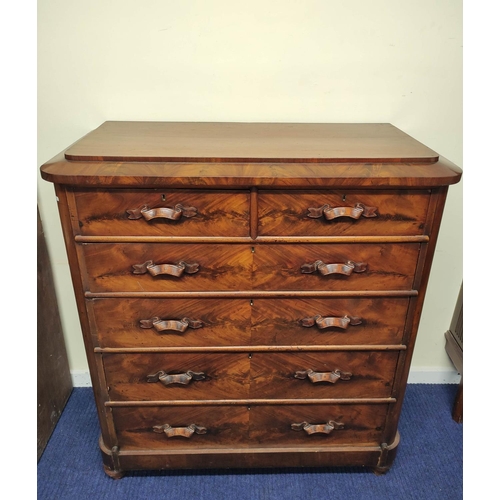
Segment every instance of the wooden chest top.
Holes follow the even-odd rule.
[[[208,123],[170,122],[129,122],[107,121],[42,167],[42,178],[55,183],[112,187],[129,186],[151,187],[164,185],[200,187],[211,186],[244,187],[248,186],[321,187],[343,186],[384,187],[430,187],[453,184],[460,180],[461,170],[424,145],[390,124]]]

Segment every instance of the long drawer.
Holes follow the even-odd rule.
[[[89,290],[94,292],[135,291],[143,292],[172,291],[227,290],[231,291],[254,290],[396,290],[412,288],[420,245],[416,243],[396,244],[300,244],[294,245],[274,244],[253,246],[236,244],[163,244],[159,243],[137,244],[92,243],[82,245],[85,255]]]
[[[357,404],[327,405],[307,405],[208,406],[148,407],[118,407],[113,409],[114,421],[121,450],[136,450],[145,449],[166,450],[197,449],[236,446],[247,448],[256,447],[282,446],[293,447],[299,446],[332,447],[339,445],[362,446],[379,445],[389,404],[377,404],[361,405]]]
[[[178,347],[266,345],[370,345],[399,344],[402,340],[409,299],[405,297],[366,297],[362,298],[329,298],[277,299],[179,299],[124,299],[112,298],[96,299],[92,301],[94,328],[100,347]]]
[[[259,236],[347,236],[416,235],[423,234],[430,195],[429,191],[407,191],[403,190],[389,191],[272,191],[263,190],[259,194],[258,208],[259,218]]]
[[[120,401],[195,400],[255,399],[270,398],[292,399],[343,398],[365,398],[390,397],[395,369],[399,351],[342,352],[204,353],[175,353],[103,354],[107,383],[111,400]]]
[[[178,190],[128,189],[126,190],[79,190],[75,192],[75,200],[81,235],[104,236],[130,236],[249,236],[249,191],[211,190]]]

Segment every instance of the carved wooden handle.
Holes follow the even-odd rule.
[[[318,208],[308,208],[309,213],[306,215],[311,218],[319,218],[324,216],[327,221],[341,217],[349,217],[353,219],[358,219],[362,216],[368,218],[372,218],[377,216],[376,207],[368,207],[358,202],[354,207],[331,207],[330,205],[326,204]]]
[[[331,420],[324,424],[311,424],[307,422],[295,423],[291,423],[291,428],[296,431],[304,430],[308,435],[314,434],[318,433],[329,434],[334,430],[343,429],[345,424]]]
[[[192,380],[197,381],[207,378],[203,372],[195,372],[188,370],[187,372],[179,374],[169,374],[164,371],[160,371],[156,373],[147,376],[147,382],[151,383],[160,382],[165,386],[172,384],[180,384],[185,385],[189,384]]]
[[[310,369],[303,371],[297,371],[294,376],[295,378],[300,379],[304,379],[308,378],[312,383],[326,382],[334,384],[339,380],[350,380],[352,376],[352,373],[342,371],[338,369],[330,372],[316,372]]]
[[[178,427],[176,428],[172,427],[168,424],[164,424],[162,425],[158,425],[153,427],[154,432],[160,433],[164,433],[168,438],[179,436],[181,437],[190,438],[194,433],[199,434],[207,434],[207,428],[193,424],[191,424],[186,427]]]
[[[156,208],[152,209],[145,205],[140,208],[126,210],[128,215],[128,219],[135,220],[142,218],[148,221],[152,219],[159,218],[177,221],[183,216],[187,218],[193,217],[197,215],[197,209],[194,207],[185,207],[178,203],[174,208],[164,207]]]
[[[152,318],[139,321],[140,327],[144,329],[154,328],[157,332],[161,333],[167,331],[174,331],[182,333],[185,332],[188,327],[195,329],[203,327],[203,322],[199,320],[195,319],[187,318],[183,318],[180,320],[163,320],[157,316]]]
[[[362,323],[362,319],[358,317],[351,317],[347,316],[339,317],[328,317],[324,318],[320,315],[317,315],[313,317],[303,318],[301,321],[301,325],[305,327],[311,327],[315,325],[320,329],[324,329],[332,327],[347,329],[349,325],[355,326]]]
[[[156,264],[151,260],[144,262],[146,263],[133,265],[133,274],[146,274],[148,271],[152,276],[163,275],[170,275],[176,277],[181,277],[184,273],[191,274],[198,272],[200,264],[196,263],[189,264],[181,260],[178,264]]]
[[[345,263],[326,264],[320,260],[318,260],[311,264],[306,263],[301,266],[301,273],[311,274],[317,271],[322,275],[339,274],[349,276],[354,272],[359,273],[365,272],[367,268],[367,263],[356,263],[352,261],[348,261]]]

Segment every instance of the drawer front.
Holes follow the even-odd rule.
[[[223,245],[171,244],[154,243],[148,244],[123,244],[95,243],[83,245],[88,274],[89,290],[99,292],[128,291],[150,292],[155,291],[235,290],[251,289],[252,255],[251,246],[227,244]]]
[[[84,190],[75,192],[75,199],[82,235],[103,236],[224,236],[249,236],[249,192],[242,191],[166,190],[119,190]]]
[[[166,400],[205,400],[281,398],[287,399],[346,398],[388,397],[391,393],[393,376],[399,352],[319,352],[225,353],[167,354],[163,353],[139,354],[118,354],[104,355],[104,367],[111,400],[132,400],[143,401]]]
[[[424,233],[424,227],[430,195],[428,191],[411,192],[407,191],[365,191],[353,192],[331,191],[300,192],[280,191],[260,191],[259,196],[259,236],[344,236],[419,235]]]
[[[412,288],[420,245],[415,243],[409,244],[326,244],[270,245],[256,246],[253,259],[255,270],[253,280],[253,289],[274,290],[395,290]]]
[[[409,300],[406,296],[399,298],[339,298],[317,299],[313,298],[301,299],[254,299],[252,309],[252,345],[366,345],[399,344],[402,340]]]
[[[419,250],[419,244],[343,244],[259,245],[254,246],[225,244],[216,245],[162,244],[125,244],[93,243],[83,245],[87,265],[89,289],[96,292],[129,291],[141,291],[252,290],[368,290],[411,289]]]
[[[98,342],[101,347],[193,347],[199,346],[286,345],[376,345],[401,343],[409,300],[407,297],[394,298],[266,299],[122,299],[115,298],[93,299],[91,304]]]
[[[234,446],[248,447],[287,446],[294,447],[299,446],[330,447],[339,445],[362,446],[379,445],[389,405],[383,404],[357,405],[318,405],[201,406],[157,407],[118,407],[113,409],[114,421],[121,450],[133,450],[148,449],[163,450],[198,449]]]
[[[107,298],[103,299],[94,299],[92,303],[99,346],[105,347],[179,347],[247,345],[251,343],[251,311],[250,300],[243,299],[128,299]]]
[[[251,360],[250,398],[316,399],[329,398],[353,398],[390,397],[394,374],[399,352],[393,351],[361,352],[297,352],[253,353]]]

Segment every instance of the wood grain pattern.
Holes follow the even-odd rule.
[[[411,289],[419,248],[419,244],[385,244],[379,245],[343,244],[292,245],[195,245],[172,244],[167,246],[160,244],[103,244],[83,244],[89,276],[89,286],[91,292],[150,291],[241,290],[350,290]],[[301,272],[301,265],[314,263],[317,259],[329,263],[363,262],[367,264],[367,271],[359,273],[354,273],[349,276],[335,275],[324,276],[319,273],[305,274]],[[151,260],[156,264],[176,264],[181,261],[199,264],[199,270],[194,274],[185,274],[179,277],[164,275],[152,276],[147,273],[139,275],[133,273],[133,267]]]
[[[398,344],[402,339],[404,323],[409,301],[408,297],[394,298],[364,298],[344,298],[322,299],[314,298],[300,299],[254,299],[252,309],[252,344],[273,345],[378,345]],[[346,329],[332,328],[321,330],[314,328],[305,328],[301,323],[301,319],[319,314],[326,316],[342,316],[346,315],[357,316],[361,318],[361,324]]]
[[[381,160],[392,162],[407,161],[435,162],[439,158],[438,154],[390,124],[350,124],[250,123],[201,123],[179,122],[125,122],[107,121],[70,147],[64,155],[68,160],[79,161],[85,160],[130,161],[210,161],[214,162],[235,161],[282,161],[341,162],[352,160],[367,162]]]
[[[259,236],[266,236],[331,236],[414,235],[423,234],[424,225],[429,198],[429,192],[395,191],[391,192],[377,191],[329,191],[292,192],[288,191],[262,191],[259,195]],[[353,207],[359,203],[376,208],[376,217],[354,219],[345,217],[328,221],[323,217],[315,219],[309,217],[308,208],[321,206],[327,204],[333,207]]]
[[[162,244],[88,244],[83,246],[89,275],[89,285],[91,291],[181,291],[204,290],[235,290],[251,288],[252,255],[250,246],[238,245],[203,245],[173,244],[166,246]],[[199,270],[194,274],[185,274],[179,278],[165,275],[153,276],[147,273],[143,275],[133,274],[133,266],[144,262],[151,260],[158,264],[175,264],[181,261],[199,264]]]
[[[248,299],[231,299],[222,301],[218,299],[94,299],[93,307],[95,322],[94,326],[98,337],[98,345],[105,347],[167,346],[172,347],[215,346],[229,346],[252,344],[250,327],[252,310]],[[195,330],[188,329],[182,334],[171,332],[161,334],[153,329],[142,329],[139,320],[154,317],[179,319],[185,317],[196,318],[203,322],[203,327]]]
[[[153,407],[113,408],[114,419],[121,448],[125,450],[165,450],[200,449],[217,447],[246,446],[249,417],[250,412],[244,407],[205,407],[190,406],[186,407]],[[188,439],[178,437],[167,439],[164,435],[153,432],[153,426],[166,424],[174,426],[185,426],[193,423],[206,427],[207,431],[204,435],[194,435]]]
[[[292,451],[294,447],[316,447],[321,448],[358,443],[362,446],[378,445],[388,404],[379,405],[315,405],[311,407],[290,405],[274,406],[234,406],[204,407],[194,406],[170,407],[114,408],[114,416],[122,451],[143,450],[202,450],[208,448],[225,449],[229,451],[236,446],[240,448],[260,448],[287,447]],[[334,418],[344,422],[344,430],[327,435],[310,435],[292,430],[291,423],[303,421],[320,422]],[[202,425],[208,429],[205,435],[193,435],[189,440],[181,437],[168,439],[152,430],[153,426],[168,423],[173,426],[185,426],[188,422]]]
[[[101,447],[106,474],[118,479],[126,469],[362,465],[383,473],[392,465],[399,441],[397,427],[448,185],[460,182],[461,169],[389,124],[216,124],[107,122],[41,167],[41,176],[55,185],[102,432]]]
[[[409,297],[389,298],[363,298],[321,299],[316,298],[290,299],[199,299],[93,299],[92,304],[94,321],[93,326],[97,336],[97,345],[104,347],[197,347],[224,346],[349,345],[388,345],[401,343],[403,336],[403,328],[409,302]],[[140,328],[139,320],[155,316],[173,318],[193,317],[203,322],[203,328],[195,330],[188,330],[182,334],[170,333],[161,334],[152,329]],[[361,318],[361,324],[344,329],[330,328],[324,330],[303,327],[301,319],[317,314],[328,316],[357,316]]]
[[[384,420],[389,405],[333,405],[291,406],[256,406],[251,409],[249,439],[251,443],[255,442],[262,446],[290,446],[305,447],[310,446],[323,447],[355,443],[367,446],[379,443],[381,434],[385,424]],[[305,421],[317,424],[327,422],[329,419],[344,423],[343,430],[333,431],[330,435],[320,434],[308,435],[304,432],[291,430],[291,424]]]
[[[302,398],[320,399],[327,398],[344,398],[388,397],[391,393],[393,381],[393,375],[399,355],[397,352],[335,352],[323,353],[317,352],[269,353],[253,353],[250,362],[251,379],[250,390],[250,397],[275,398],[279,397],[287,399]],[[332,384],[327,382],[313,383],[307,379],[303,380],[295,377],[295,372],[310,369],[317,372],[328,372],[339,370],[352,373],[350,379]]]
[[[167,399],[178,400],[222,399],[243,397],[248,393],[249,375],[249,364],[248,353],[213,353],[208,356],[202,353],[193,354],[122,354],[104,355],[104,366],[109,387],[109,395],[112,400],[131,400],[142,401]],[[205,379],[191,382],[188,386],[175,384],[167,387],[160,383],[147,381],[149,375],[162,371],[172,374],[184,373],[189,371],[205,373]]]
[[[75,194],[78,221],[82,235],[118,236],[122,235],[151,236],[229,236],[249,236],[249,191],[227,191],[173,190],[165,189],[163,190],[77,190]],[[178,204],[195,207],[197,211],[195,216],[174,221],[163,219],[154,219],[147,221],[143,218],[135,220],[128,219],[127,210],[140,208],[145,205],[151,208],[166,207],[173,207]]]
[[[349,290],[411,289],[415,272],[416,259],[419,251],[419,244],[370,244],[339,244],[331,245],[325,244],[303,245],[299,244],[287,246],[270,244],[265,246],[256,246],[253,261],[254,270],[252,283],[254,289],[275,290]],[[366,271],[345,276],[336,274],[324,276],[319,273],[304,274],[300,271],[303,264],[311,264],[319,260],[327,264],[352,262],[368,264]]]
[[[114,162],[81,161],[75,162],[67,160],[60,154],[41,167],[41,177],[48,181],[65,185],[71,185],[108,188],[127,187],[156,188],[247,188],[251,187],[300,189],[319,188],[371,189],[390,188],[429,188],[458,183],[463,172],[454,164],[442,157],[435,163],[389,163],[371,162],[367,164],[350,162],[342,163],[227,163],[151,162],[123,162],[118,165]]]
[[[118,401],[184,400],[270,398],[348,398],[387,397],[391,394],[393,373],[399,355],[399,351],[387,352],[338,352],[320,353],[316,352],[302,353],[298,352],[248,353],[205,353],[180,354],[176,353],[104,354],[104,366],[111,399]],[[351,379],[337,384],[321,383],[316,384],[295,377],[296,372],[308,369],[323,372],[339,370],[353,373]],[[183,374],[189,371],[205,374],[203,379],[191,381],[188,385],[174,384],[166,386],[159,382],[147,380],[159,371],[169,374]]]

